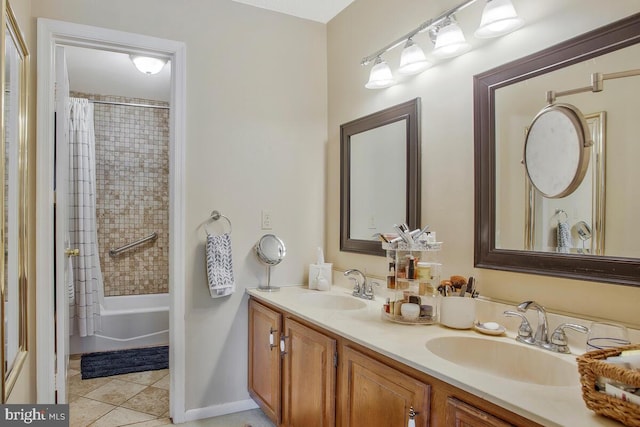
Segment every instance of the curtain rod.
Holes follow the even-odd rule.
[[[140,107],[151,108],[166,109],[170,109],[170,106],[156,105],[137,103],[131,103],[111,101],[101,101],[97,100],[89,99],[89,102],[96,104],[103,104],[116,105],[129,106]]]

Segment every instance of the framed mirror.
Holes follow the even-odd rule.
[[[524,168],[522,131],[545,105],[545,91],[570,91],[576,87],[589,85],[592,73],[607,73],[614,74],[640,69],[640,14],[636,14],[537,53],[474,76],[475,178],[475,242],[474,263],[477,267],[638,286],[640,282],[640,249],[636,243],[640,237],[640,231],[635,223],[636,213],[640,205],[630,193],[629,183],[638,181],[635,164],[640,156],[635,140],[640,128],[637,122],[637,113],[640,109],[639,76],[606,81],[601,91],[575,92],[561,99],[587,113],[606,111],[607,156],[606,199],[601,201],[602,230],[594,230],[586,220],[587,228],[581,223],[583,218],[575,218],[571,228],[579,235],[581,229],[584,239],[591,239],[606,228],[606,241],[601,254],[572,251],[565,253],[530,249],[525,242],[527,227],[524,222],[528,193]],[[593,159],[593,151],[590,163],[604,161],[604,157]],[[597,208],[595,200],[590,200],[592,212]],[[605,185],[603,179],[597,185]],[[591,236],[586,232],[591,227]]]
[[[394,224],[406,223],[412,230],[420,226],[420,97],[377,112],[341,125],[341,183],[340,250],[373,255],[386,256],[377,234],[394,232]]]
[[[1,161],[4,167],[2,177],[3,183],[0,187],[2,205],[0,221],[3,225],[1,234],[4,245],[4,256],[0,262],[0,290],[1,296],[0,305],[2,316],[1,336],[3,345],[0,370],[2,377],[2,402],[6,402],[26,358],[27,348],[26,324],[27,314],[27,284],[26,269],[27,247],[26,229],[27,207],[26,184],[27,171],[26,162],[26,116],[28,51],[10,6],[3,3],[3,43],[2,68],[4,72],[1,79],[4,90],[0,115],[2,123],[1,140]]]

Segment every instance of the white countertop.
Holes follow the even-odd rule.
[[[279,292],[262,292],[255,289],[247,289],[248,294],[329,331],[455,386],[545,426],[621,426],[619,422],[599,416],[587,409],[582,398],[575,355],[554,354],[546,350],[525,346],[532,351],[545,352],[568,361],[575,367],[576,384],[571,386],[552,386],[532,384],[508,379],[456,364],[435,355],[426,348],[426,341],[441,336],[464,336],[483,337],[490,340],[501,340],[518,345],[526,345],[515,342],[513,333],[508,331],[506,336],[497,337],[482,335],[472,330],[456,330],[437,325],[403,325],[381,319],[382,298],[378,297],[373,301],[360,300],[367,304],[364,308],[352,310],[339,310],[314,307],[300,298],[304,294],[321,294],[350,295],[350,290],[334,285],[330,291],[322,292],[309,289],[305,286],[282,286]],[[482,354],[476,354],[481,359]]]

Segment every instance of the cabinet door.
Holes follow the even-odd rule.
[[[292,427],[335,427],[335,388],[336,370],[335,365],[336,341],[293,320],[286,318],[284,324],[285,353],[283,355],[283,426]]]
[[[345,346],[341,356],[340,384],[341,388],[341,427],[391,426],[395,427],[408,426],[411,406],[418,413],[415,419],[415,426],[429,426],[430,386],[425,384],[363,354]]]
[[[277,425],[280,421],[281,381],[281,370],[279,345],[281,320],[282,315],[250,299],[249,304],[249,367],[248,371],[249,393],[268,417]]]
[[[447,406],[446,427],[511,427],[512,425],[481,410],[454,398],[450,397],[447,400]]]

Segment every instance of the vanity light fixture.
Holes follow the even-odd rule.
[[[377,57],[373,66],[370,73],[369,80],[364,87],[371,89],[378,89],[390,87],[396,83],[389,66],[381,57]]]
[[[524,24],[524,20],[518,16],[512,3],[511,0],[488,0],[483,11],[479,28],[474,32],[475,37],[482,38],[498,37],[509,33],[519,28]]]
[[[400,74],[411,75],[418,74],[433,65],[427,60],[423,50],[410,39],[408,39],[404,48],[401,54],[400,65],[398,70]]]
[[[444,20],[442,27],[438,28],[434,49],[432,54],[438,58],[449,58],[461,55],[467,52],[471,49],[471,45],[467,42],[462,30],[455,20],[451,17]]]
[[[130,58],[137,70],[145,74],[151,75],[159,73],[167,63],[167,59],[162,59],[154,57],[143,56],[139,55],[129,55]]]
[[[440,59],[450,58],[465,53],[471,49],[471,44],[466,41],[463,31],[454,19],[454,15],[479,0],[466,0],[434,18],[429,19],[408,33],[361,60],[361,65],[366,66],[373,63],[368,82],[364,86],[370,89],[388,88],[396,83],[390,68],[380,56],[393,49],[404,44],[404,48],[401,55],[399,73],[407,75],[418,74],[431,66],[423,51],[413,40],[414,36],[428,31],[435,46],[432,53],[433,57]],[[519,28],[524,24],[524,20],[518,16],[510,0],[486,0],[479,27],[474,35],[479,38],[485,38],[502,36]]]

